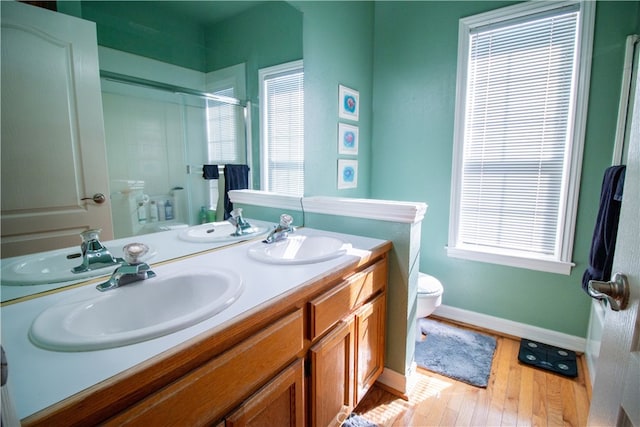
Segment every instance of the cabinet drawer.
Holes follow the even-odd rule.
[[[143,400],[107,422],[107,425],[163,425],[188,426],[208,425],[224,416],[232,408],[248,396],[258,386],[263,384],[296,355],[303,347],[303,311],[299,309],[274,323],[171,384]]]
[[[383,259],[361,272],[355,274],[334,288],[309,302],[310,324],[310,339],[314,340],[328,330],[337,322],[347,315],[355,308],[368,300],[371,296],[384,289],[387,279],[387,260]]]

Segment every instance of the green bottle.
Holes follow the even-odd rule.
[[[199,214],[199,222],[200,224],[204,224],[207,223],[207,212],[204,206],[202,206],[200,211]]]

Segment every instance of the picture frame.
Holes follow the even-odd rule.
[[[349,159],[338,159],[338,189],[342,189],[357,188],[358,170],[358,161]]]
[[[339,122],[338,125],[338,153],[345,155],[358,155],[359,137],[359,130],[358,126],[348,124]]]
[[[339,118],[355,121],[359,121],[359,92],[355,90],[339,84],[339,103],[338,107],[339,111]]]

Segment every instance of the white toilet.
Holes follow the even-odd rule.
[[[422,338],[422,332],[419,326],[419,320],[432,314],[437,307],[441,305],[443,291],[443,287],[440,281],[433,276],[419,272],[418,281],[417,301],[416,320],[416,339],[419,340]]]

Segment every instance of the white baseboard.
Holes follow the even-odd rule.
[[[415,374],[417,366],[415,362],[412,362],[411,366],[406,374],[402,374],[389,368],[385,367],[377,382],[381,383],[387,387],[391,388],[403,396],[408,397],[413,388],[417,382],[417,378]]]
[[[526,324],[492,316],[445,305],[441,305],[434,313],[437,316],[451,320],[468,324],[495,331],[499,333],[532,340],[582,353],[584,353],[586,348],[586,339],[581,337],[571,335]]]

